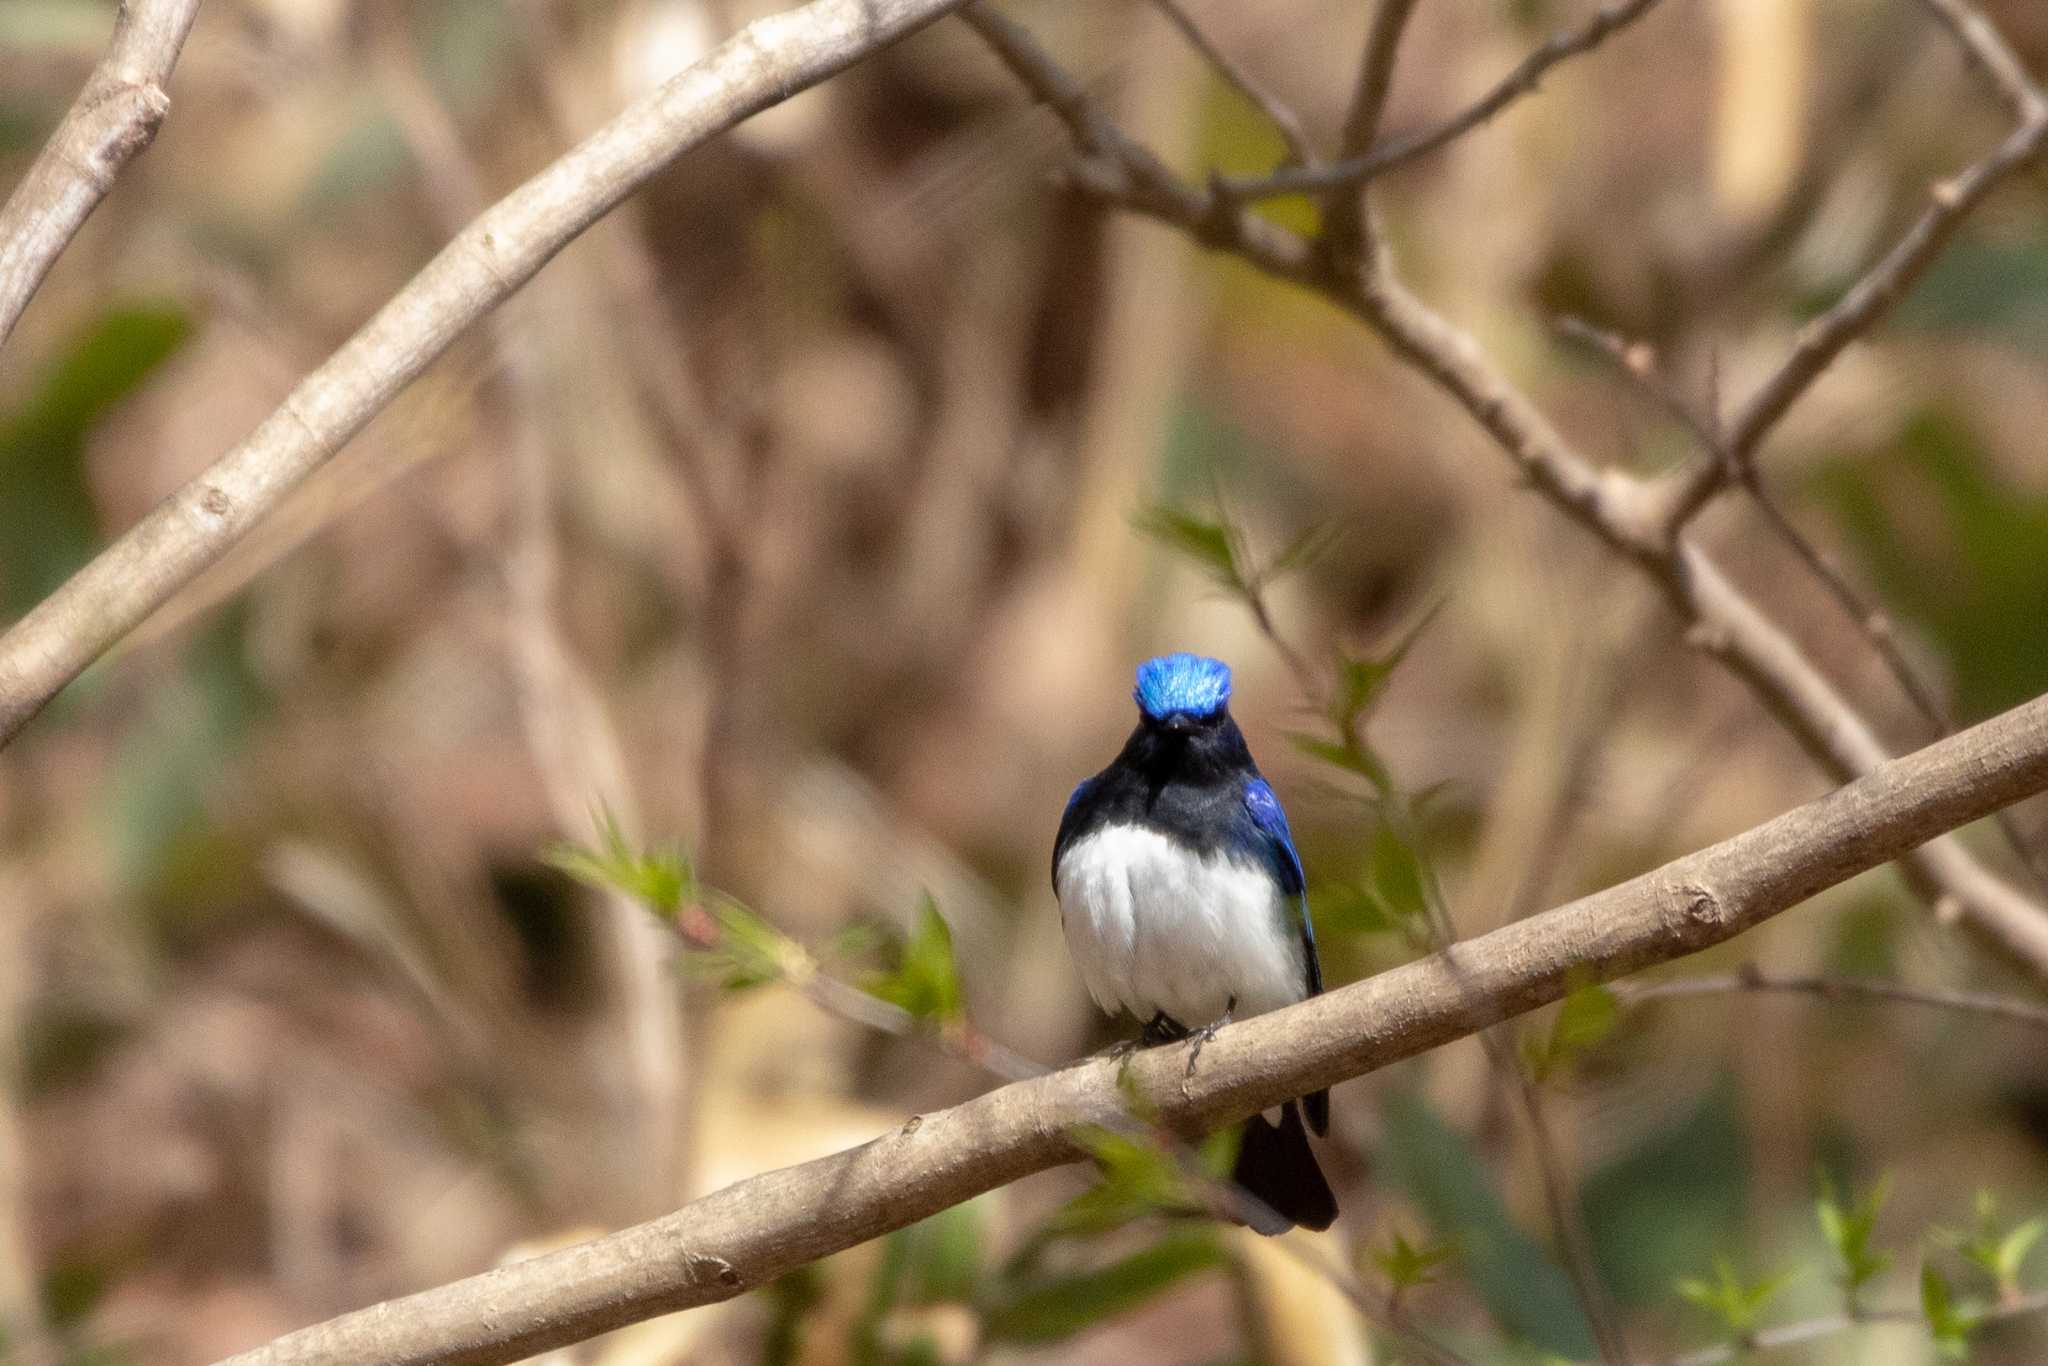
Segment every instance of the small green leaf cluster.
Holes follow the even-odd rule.
[[[1973,1226],[1965,1231],[1943,1230],[1937,1238],[1983,1274],[2001,1300],[2017,1299],[2021,1294],[2018,1276],[2026,1259],[2048,1228],[2048,1217],[2037,1216],[2008,1227],[2002,1222],[1994,1195],[1987,1190],[1980,1190],[1975,1197]]]
[[[1291,732],[1288,738],[1300,752],[1346,772],[1364,777],[1382,801],[1394,800],[1400,793],[1388,767],[1364,737],[1364,727],[1383,698],[1387,687],[1418,638],[1434,618],[1437,609],[1433,607],[1421,615],[1389,648],[1376,655],[1355,655],[1339,649],[1335,661],[1335,684],[1323,712],[1332,732],[1329,737],[1306,732]]]
[[[1928,1241],[1954,1251],[1988,1284],[1989,1298],[1960,1291],[1931,1255],[1923,1257],[1918,1280],[1918,1315],[1936,1351],[1942,1360],[1963,1361],[1970,1358],[1974,1334],[1996,1310],[2026,1303],[2019,1277],[2027,1257],[2048,1227],[2048,1218],[2038,1217],[2007,1225],[1988,1191],[1976,1196],[1974,1224],[1967,1230],[1933,1230]],[[1914,1311],[1870,1309],[1863,1295],[1893,1264],[1893,1255],[1876,1244],[1876,1231],[1893,1183],[1885,1176],[1859,1197],[1843,1194],[1824,1173],[1815,1205],[1818,1226],[1832,1254],[1834,1280],[1842,1292],[1844,1318],[1851,1324],[1878,1318],[1914,1317]],[[1796,1270],[1754,1282],[1743,1281],[1726,1260],[1718,1260],[1714,1279],[1688,1279],[1677,1283],[1678,1294],[1718,1318],[1738,1350],[1755,1341],[1763,1309],[1796,1274]]]
[[[1716,1257],[1713,1278],[1684,1278],[1677,1282],[1676,1289],[1681,1297],[1718,1319],[1738,1342],[1745,1342],[1755,1333],[1764,1309],[1799,1275],[1796,1268],[1754,1280],[1742,1278],[1726,1257]]]
[[[1383,1275],[1391,1291],[1397,1294],[1435,1282],[1446,1267],[1459,1256],[1457,1245],[1450,1240],[1425,1240],[1419,1246],[1410,1242],[1401,1230],[1395,1228],[1386,1243],[1372,1248],[1369,1253],[1370,1260]]]
[[[691,859],[679,846],[669,845],[647,850],[637,849],[626,836],[614,811],[602,807],[596,815],[597,841],[595,848],[565,842],[554,845],[543,855],[547,863],[581,883],[629,897],[663,920],[675,921],[698,897],[699,891]]]
[[[863,986],[870,994],[896,1005],[918,1023],[941,1026],[957,1023],[964,1015],[963,998],[950,929],[930,895],[923,896],[913,929],[902,942],[896,965],[870,975]]]
[[[1341,528],[1325,525],[1305,530],[1265,564],[1256,564],[1248,550],[1243,529],[1222,515],[1212,519],[1183,509],[1154,505],[1141,510],[1133,520],[1136,529],[1183,559],[1227,593],[1248,598],[1261,594],[1268,585],[1312,564],[1334,545],[1341,535]]]
[[[1835,1275],[1853,1315],[1859,1309],[1861,1291],[1891,1266],[1891,1255],[1872,1246],[1877,1220],[1889,1196],[1891,1182],[1889,1176],[1882,1178],[1859,1199],[1846,1200],[1837,1193],[1833,1180],[1823,1172],[1820,1193],[1816,1200],[1816,1214],[1820,1229],[1836,1259]]]

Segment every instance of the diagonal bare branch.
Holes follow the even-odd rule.
[[[1082,1156],[1068,1135],[1078,1125],[1121,1122],[1131,1088],[1143,1110],[1176,1129],[1194,1130],[1233,1121],[1280,1100],[1375,1070],[1552,1001],[1583,982],[1607,980],[1726,941],[1832,884],[1902,854],[1916,843],[2048,786],[2048,698],[2039,699],[1900,760],[1758,827],[1617,886],[1366,980],[1219,1031],[1191,1078],[1179,1049],[1135,1054],[1120,1086],[1118,1063],[1100,1059],[997,1089],[953,1108],[915,1117],[864,1146],[743,1181],[661,1218],[562,1251],[342,1316],[232,1359],[231,1366],[311,1366],[373,1360],[395,1366],[502,1363],[650,1316],[731,1298],[811,1261],[909,1224],[974,1195]]]
[[[150,144],[171,107],[165,87],[196,15],[199,0],[124,0],[116,16],[110,47],[52,137],[0,212],[0,348],[5,342],[46,276],[88,216],[110,190],[123,167]]]
[[[801,7],[761,18],[617,117],[473,221],[248,437],[159,506],[0,637],[0,746],[4,746],[62,687],[226,550],[395,397],[463,332],[533,276],[555,253],[676,157],[759,111],[786,99],[960,6],[965,0],[814,0]]]

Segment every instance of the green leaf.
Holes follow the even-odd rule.
[[[1845,1205],[1824,1175],[1816,1207],[1818,1223],[1838,1262],[1837,1274],[1852,1308],[1861,1289],[1890,1267],[1891,1255],[1871,1247],[1876,1222],[1889,1195],[1890,1178],[1883,1178],[1859,1200]]]
[[[1201,1206],[1174,1156],[1154,1140],[1096,1127],[1074,1129],[1072,1138],[1093,1156],[1101,1172],[1098,1184],[1066,1203],[1046,1224],[1049,1236],[1072,1236],[1101,1233],[1123,1226],[1140,1217],[1164,1211],[1183,1211]]]
[[[1337,685],[1329,705],[1329,716],[1341,736],[1351,734],[1379,701],[1386,687],[1422,633],[1434,620],[1441,607],[1439,601],[1427,609],[1407,628],[1386,652],[1378,656],[1350,656],[1340,653],[1337,660]]]
[[[1390,1095],[1384,1105],[1383,1163],[1390,1183],[1406,1192],[1427,1217],[1438,1238],[1457,1241],[1462,1264],[1490,1312],[1503,1327],[1543,1351],[1582,1361],[1597,1358],[1597,1347],[1568,1276],[1546,1251],[1515,1224],[1493,1186],[1489,1170],[1462,1134],[1444,1123],[1419,1094],[1403,1091]]]
[[[701,895],[701,903],[717,932],[713,941],[685,961],[696,975],[729,991],[739,991],[799,976],[815,969],[803,948],[735,899],[715,892]]]
[[[1955,1299],[1944,1277],[1931,1263],[1923,1263],[1920,1285],[1921,1309],[1938,1352],[1943,1360],[1964,1361],[1970,1357],[1970,1337],[1974,1324],[1973,1316]]]
[[[1309,527],[1299,534],[1270,561],[1259,568],[1256,581],[1263,585],[1308,567],[1328,553],[1349,531],[1342,523],[1327,523]]]
[[[1056,1343],[1144,1304],[1193,1274],[1228,1265],[1228,1258],[1212,1231],[1190,1230],[1169,1235],[1149,1247],[1090,1272],[1052,1277],[1000,1288],[984,1312],[984,1332],[991,1341],[1036,1345]]]
[[[1364,777],[1383,794],[1392,789],[1391,772],[1374,751],[1362,742],[1351,740],[1333,741],[1302,732],[1288,732],[1285,737],[1301,752],[1310,757],[1344,770]]]
[[[2048,1219],[2036,1216],[2013,1228],[1999,1244],[1997,1259],[2000,1277],[2006,1281],[2016,1281],[2026,1257],[2048,1228]]]
[[[1232,1124],[1209,1134],[1200,1144],[1196,1153],[1196,1164],[1201,1173],[1212,1181],[1225,1181],[1233,1170],[1243,1134],[1242,1126]]]
[[[679,847],[670,845],[642,852],[632,846],[609,807],[597,812],[598,842],[594,849],[569,842],[558,843],[543,853],[545,861],[565,874],[592,887],[623,894],[663,919],[673,921],[684,906],[700,898],[700,890],[689,858]]]
[[[1372,1249],[1370,1258],[1386,1277],[1392,1288],[1399,1290],[1417,1287],[1435,1281],[1441,1268],[1458,1256],[1456,1245],[1448,1241],[1426,1241],[1418,1248],[1397,1228],[1386,1245]]]
[[[1205,519],[1194,514],[1160,505],[1141,510],[1133,519],[1135,529],[1178,554],[1222,587],[1240,593],[1248,582],[1239,563],[1236,538],[1224,523]]]
[[[2037,1216],[2008,1229],[2003,1226],[1996,1201],[1990,1190],[1978,1190],[1974,1201],[1975,1225],[1973,1231],[1936,1230],[1936,1240],[1956,1249],[1960,1255],[1984,1274],[2000,1297],[2009,1298],[2020,1293],[2019,1274],[2027,1257],[2048,1226],[2042,1217]]]
[[[1731,1334],[1739,1339],[1748,1337],[1757,1327],[1763,1311],[1798,1274],[1796,1267],[1752,1283],[1744,1281],[1726,1258],[1716,1258],[1714,1279],[1683,1278],[1675,1286],[1680,1296],[1721,1320]]]
[[[917,1021],[937,1024],[956,1020],[963,1014],[962,997],[950,930],[929,894],[922,899],[916,926],[905,944],[897,968],[871,976],[867,988],[871,993],[902,1008]]]

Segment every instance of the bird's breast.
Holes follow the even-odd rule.
[[[1220,1017],[1234,996],[1240,1019],[1304,999],[1307,979],[1304,948],[1294,912],[1271,869],[1246,856],[1227,851],[1200,852],[1155,830],[1127,824],[1107,826],[1077,839],[1064,851],[1054,875],[1069,950],[1092,997],[1107,1011],[1126,1010],[1142,1022],[1160,1011],[1191,1029]]]

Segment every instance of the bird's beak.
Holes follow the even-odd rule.
[[[1165,717],[1162,722],[1163,728],[1170,733],[1180,735],[1188,734],[1193,728],[1193,718],[1184,712],[1174,712]]]

